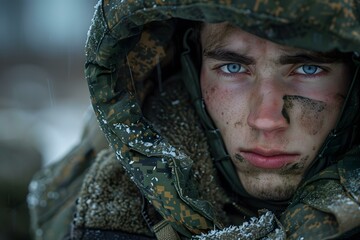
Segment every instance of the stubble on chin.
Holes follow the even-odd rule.
[[[291,199],[297,189],[305,171],[305,164],[309,158],[309,156],[305,156],[298,162],[290,164],[285,166],[280,169],[262,169],[254,167],[250,165],[239,155],[235,155],[235,159],[234,163],[236,167],[239,178],[243,186],[248,193],[254,197],[264,200],[272,200],[276,201],[285,200]]]
[[[240,180],[243,186],[248,193],[254,197],[264,200],[275,200],[273,201],[287,200],[291,199],[299,185],[301,178],[300,176],[289,175],[273,176],[245,176],[241,175]]]

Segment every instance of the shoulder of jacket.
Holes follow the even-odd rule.
[[[289,208],[284,213],[282,217],[283,222],[288,231],[299,236],[310,234],[315,232],[323,237],[335,238],[346,235],[350,233],[354,233],[354,229],[360,229],[360,192],[359,188],[360,178],[360,163],[358,160],[359,152],[359,146],[348,153],[336,164],[324,170],[315,177],[300,188]]]

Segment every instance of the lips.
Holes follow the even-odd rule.
[[[281,151],[273,150],[251,149],[253,150],[245,150],[240,152],[240,155],[248,162],[252,165],[259,168],[270,169],[277,169],[282,167],[297,160],[299,156],[299,154],[295,153],[290,153]]]

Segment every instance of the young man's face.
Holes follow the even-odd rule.
[[[261,199],[283,200],[291,197],[298,186],[305,172],[316,156],[326,137],[335,126],[347,89],[347,84],[350,77],[349,70],[345,63],[337,61],[327,55],[300,49],[291,48],[270,42],[223,23],[224,24],[206,24],[201,32],[201,42],[203,50],[203,61],[201,71],[201,87],[206,107],[215,124],[220,131],[229,154],[235,166],[239,177],[244,187],[248,193]]]

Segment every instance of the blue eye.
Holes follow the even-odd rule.
[[[302,65],[302,66],[296,69],[295,72],[300,74],[309,75],[313,75],[318,73],[322,71],[323,71],[319,66],[313,65]]]
[[[241,73],[246,71],[246,70],[241,64],[231,63],[230,64],[222,65],[224,66],[220,67],[221,70],[226,73]]]

